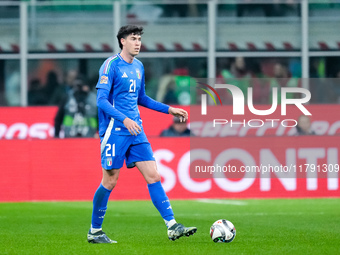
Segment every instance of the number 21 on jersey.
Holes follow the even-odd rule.
[[[129,92],[135,92],[136,90],[136,80],[132,79],[130,79],[130,83]]]

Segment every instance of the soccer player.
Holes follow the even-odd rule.
[[[181,224],[176,222],[173,211],[168,198],[160,182],[161,178],[156,166],[155,159],[149,142],[144,132],[138,108],[141,105],[150,109],[178,117],[182,121],[187,121],[188,113],[183,109],[171,107],[152,99],[145,94],[145,88],[144,69],[143,65],[135,56],[140,52],[143,27],[128,25],[120,28],[117,38],[122,52],[105,60],[99,71],[99,79],[97,85],[97,99],[99,126],[99,133],[101,141],[101,161],[103,177],[100,185],[95,193],[93,200],[93,208],[91,226],[87,236],[88,243],[117,243],[108,237],[102,230],[102,225],[110,194],[117,182],[120,170],[123,165],[124,159],[128,169],[136,166],[143,176],[147,184],[151,200],[163,218],[167,227],[167,232],[169,240],[175,240],[183,236],[191,236],[197,231],[197,227],[185,227]]]

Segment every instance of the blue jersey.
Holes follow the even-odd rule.
[[[105,60],[100,69],[98,82],[96,86],[97,89],[103,89],[109,92],[108,95],[107,100],[110,104],[110,108],[108,105],[103,106],[97,95],[99,127],[99,133],[101,137],[108,130],[119,135],[130,135],[128,129],[124,126],[123,121],[127,117],[134,121],[143,129],[139,111],[138,104],[161,112],[168,113],[169,106],[158,102],[146,96],[145,91],[144,66],[138,59],[134,58],[133,63],[128,63],[118,54]]]

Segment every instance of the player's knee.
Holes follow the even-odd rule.
[[[115,179],[115,181],[111,180],[106,180],[108,181],[103,181],[103,185],[106,189],[111,190],[116,186],[117,182]]]
[[[161,181],[161,177],[159,173],[157,171],[156,173],[148,177],[147,182],[149,184],[155,183]]]
[[[114,178],[110,177],[112,178],[103,178],[102,182],[104,187],[110,190],[112,190],[116,185],[118,180],[116,179],[118,178]]]

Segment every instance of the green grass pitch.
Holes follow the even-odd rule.
[[[86,235],[89,228],[92,208],[92,202],[52,202],[0,203],[0,254],[108,254],[177,254],[315,254],[340,254],[340,199],[265,199],[263,200],[173,200],[172,205],[177,221],[189,226],[197,226],[198,230],[196,234],[190,237],[184,237],[175,241],[168,240],[164,223],[150,201],[110,201],[104,222],[103,229],[111,239],[117,240],[119,244],[87,244]],[[231,243],[215,243],[210,239],[209,230],[212,223],[221,218],[229,220],[235,225],[237,232],[235,240]]]

